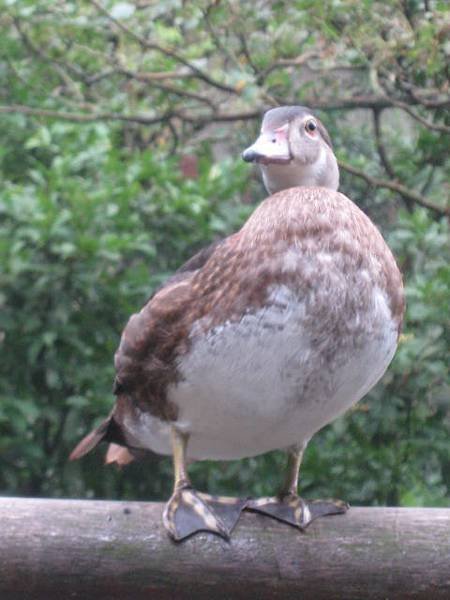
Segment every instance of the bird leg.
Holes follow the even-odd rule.
[[[170,535],[175,541],[180,541],[193,534],[200,531],[209,531],[228,539],[239,518],[242,511],[246,504],[247,500],[243,499],[210,495],[198,492],[193,488],[187,471],[186,458],[189,436],[173,427],[171,432],[174,469],[174,491],[164,510],[163,519],[164,524]]]
[[[319,500],[307,501],[301,498],[297,493],[299,469],[306,445],[291,447],[288,452],[288,460],[285,481],[277,496],[271,497],[266,497],[248,501],[246,508],[251,511],[258,512],[299,528],[304,529],[316,518],[328,515],[345,513],[349,508],[348,504],[339,500]]]

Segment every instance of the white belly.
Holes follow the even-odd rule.
[[[196,336],[200,323],[192,333],[194,342],[188,355],[182,358],[179,365],[182,381],[169,390],[169,399],[179,407],[177,426],[190,434],[188,454],[193,459],[236,459],[260,454],[276,449],[307,442],[315,432],[341,414],[368,392],[384,373],[395,352],[397,333],[384,297],[380,291],[375,291],[370,314],[366,314],[367,329],[359,327],[359,339],[334,340],[331,335],[326,344],[327,352],[311,338],[311,328],[306,327],[305,305],[298,301],[288,289],[283,286],[274,291],[276,305],[245,316],[239,322],[227,323],[210,331],[207,336]],[[162,454],[171,454],[169,426],[146,413],[141,415],[132,425],[133,435],[142,445]],[[354,317],[360,322],[361,314]]]

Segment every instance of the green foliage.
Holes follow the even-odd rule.
[[[170,460],[151,457],[120,472],[101,468],[101,451],[73,465],[66,461],[73,444],[108,413],[112,405],[113,357],[123,325],[159,284],[198,248],[237,229],[263,194],[237,156],[257,131],[251,114],[276,103],[318,104],[339,156],[371,177],[398,181],[436,207],[427,211],[416,201],[343,172],[342,189],[380,225],[404,272],[408,306],[400,348],[386,376],[356,408],[315,436],[306,453],[300,484],[306,496],[339,496],[353,503],[449,506],[450,473],[449,294],[450,282],[448,221],[442,216],[448,197],[448,54],[444,3],[337,0],[330,2],[190,2],[138,3],[109,0],[102,3],[109,15],[89,3],[0,0],[0,167],[0,491],[9,494],[166,498],[171,485]],[[202,488],[232,494],[272,494],[282,475],[284,455],[276,453],[233,463],[199,463],[191,467],[194,479]],[[361,112],[348,99],[365,100],[371,111]],[[182,157],[195,161],[189,178]],[[378,139],[373,127],[376,114],[381,118]]]
[[[0,320],[2,359],[0,370],[0,452],[2,464],[0,483],[1,489],[23,493],[63,494],[71,489],[65,466],[68,450],[100,414],[108,414],[112,403],[113,356],[121,330],[130,314],[139,308],[157,285],[200,245],[237,227],[249,210],[239,203],[238,191],[244,187],[244,167],[239,163],[227,161],[215,166],[206,158],[200,162],[198,179],[192,180],[182,178],[177,159],[160,158],[149,150],[131,153],[117,150],[106,125],[77,126],[72,124],[55,124],[35,129],[31,136],[23,128],[22,151],[32,165],[20,183],[4,179],[0,208],[1,315]]]

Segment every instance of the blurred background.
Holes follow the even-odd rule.
[[[315,110],[329,130],[341,165],[341,189],[377,223],[398,259],[406,283],[407,313],[399,350],[384,379],[354,409],[315,436],[309,446],[301,473],[301,492],[308,497],[340,497],[354,504],[450,506],[450,365],[449,110],[450,19],[447,2],[438,0],[228,1],[0,0],[0,493],[9,495],[146,499],[167,499],[172,483],[170,459],[151,457],[122,471],[102,467],[102,448],[75,464],[66,460],[75,443],[107,414],[112,406],[113,356],[126,321],[166,277],[201,246],[237,230],[265,194],[257,171],[241,161],[240,152],[254,140],[263,110],[279,104],[303,104]],[[198,463],[191,468],[198,488],[230,494],[272,494],[281,479],[284,456],[277,453],[232,463]]]

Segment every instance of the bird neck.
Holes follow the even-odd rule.
[[[293,187],[325,187],[333,190],[337,190],[339,185],[339,170],[336,158],[331,149],[323,148],[317,159],[314,163],[303,163],[294,158],[288,165],[276,164],[261,165],[262,176],[264,184],[269,194]]]

